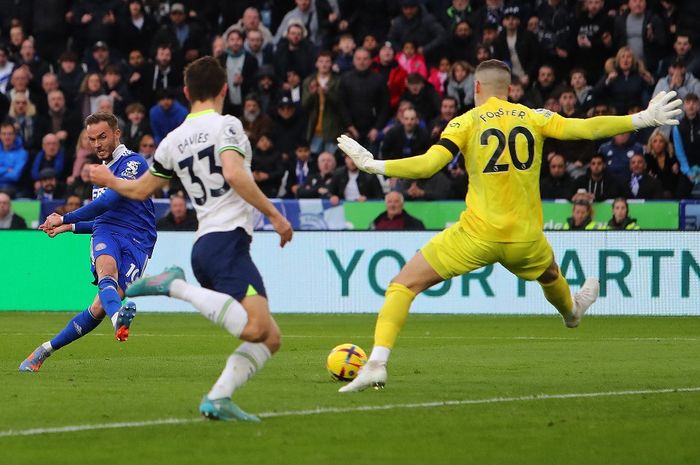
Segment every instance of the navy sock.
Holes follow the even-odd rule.
[[[102,320],[94,318],[88,309],[87,309],[77,315],[67,324],[65,328],[54,337],[50,342],[53,350],[57,350],[90,332],[100,324]]]
[[[99,297],[103,307],[109,318],[111,319],[113,315],[119,311],[121,307],[121,298],[120,298],[117,290],[118,286],[117,282],[110,276],[105,276],[98,281],[99,293]]]

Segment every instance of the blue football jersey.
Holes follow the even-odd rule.
[[[157,236],[156,230],[154,206],[151,198],[143,201],[135,200],[124,197],[120,197],[116,205],[95,218],[93,229],[93,234],[104,233],[115,233],[128,239],[151,257]],[[149,168],[147,161],[140,154],[130,151],[122,144],[115,149],[113,160],[107,165],[115,176],[126,179],[134,179],[138,178],[147,172]],[[108,188],[93,186],[92,200],[103,194]]]

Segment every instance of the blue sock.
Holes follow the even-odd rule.
[[[118,283],[110,276],[105,276],[98,281],[99,292],[98,294],[103,307],[109,319],[111,319],[113,315],[119,311],[121,307],[121,299],[118,293]]]
[[[56,335],[50,342],[53,350],[57,350],[90,332],[100,324],[102,320],[93,317],[88,308],[74,317],[66,326],[63,330]]]

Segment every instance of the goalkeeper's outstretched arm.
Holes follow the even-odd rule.
[[[451,161],[459,151],[458,146],[448,139],[442,139],[437,143],[429,148],[426,153],[412,157],[394,160],[375,160],[372,154],[352,138],[342,134],[338,139],[338,147],[351,158],[359,169],[369,173],[408,179],[419,179],[431,177]]]

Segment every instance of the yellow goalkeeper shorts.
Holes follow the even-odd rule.
[[[442,278],[447,279],[464,274],[494,263],[499,263],[515,275],[526,280],[534,280],[541,276],[550,265],[553,259],[553,252],[543,232],[538,240],[530,242],[513,242],[507,243],[482,240],[469,235],[458,222],[435,236],[421,249],[422,254],[430,265]]]

